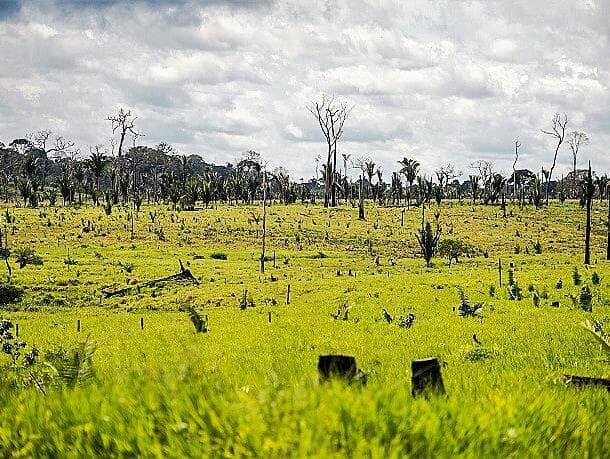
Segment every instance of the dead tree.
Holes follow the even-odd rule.
[[[113,135],[119,132],[118,158],[116,172],[112,185],[114,201],[118,201],[118,197],[121,177],[123,172],[123,148],[125,137],[129,134],[137,138],[140,134],[136,130],[135,125],[135,121],[137,118],[132,115],[130,110],[125,111],[122,107],[115,116],[108,116],[106,120],[111,121]],[[114,144],[113,146],[113,154],[114,152]]]
[[[610,260],[610,183],[607,187],[608,210],[607,223],[607,251],[606,260]]]
[[[554,155],[553,163],[548,173],[548,178],[546,182],[545,195],[546,193],[546,204],[548,207],[549,201],[549,187],[553,172],[556,166],[558,152],[565,138],[565,131],[568,123],[568,119],[565,113],[562,118],[559,113],[556,113],[552,120],[552,130],[550,131],[542,130],[543,133],[554,137],[557,141],[557,143]]]
[[[519,156],[518,151],[521,146],[521,145],[517,138],[515,141],[515,159],[512,167],[513,171],[513,195],[512,199],[513,203],[516,195],[517,180],[516,175],[516,166]]]
[[[265,262],[266,240],[266,223],[267,189],[267,182],[266,178],[267,174],[265,169],[263,172],[263,181],[262,185],[263,191],[263,204],[262,227],[262,236],[260,265],[261,273],[265,273]]]
[[[118,157],[121,158],[122,156],[123,147],[125,138],[128,133],[136,137],[141,135],[135,130],[135,121],[137,118],[132,115],[130,110],[125,111],[125,110],[121,108],[116,116],[108,116],[106,120],[111,121],[113,134],[119,133],[120,136],[118,149]]]
[[[576,197],[577,191],[577,157],[581,146],[586,144],[590,141],[588,137],[584,132],[572,131],[569,135],[567,142],[572,154],[573,160],[573,178],[572,176],[573,184],[572,193],[573,197]]]
[[[335,103],[334,96],[328,97],[323,94],[321,102],[313,102],[307,106],[308,111],[316,118],[323,134],[327,145],[327,154],[325,184],[325,207],[332,206],[336,206],[337,178],[338,174],[337,169],[337,143],[343,134],[343,130],[344,124],[350,113],[353,107],[344,102]]]
[[[584,188],[586,204],[586,216],[585,239],[585,249],[584,264],[589,266],[590,262],[590,247],[591,225],[591,210],[593,197],[595,188],[592,177],[591,167],[590,160],[588,170],[586,180],[584,184]]]

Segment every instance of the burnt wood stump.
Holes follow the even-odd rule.
[[[351,384],[355,382],[357,383],[366,384],[366,374],[357,368],[356,360],[354,356],[340,355],[320,355],[318,361],[317,367],[319,372],[320,382],[324,382],[334,379],[339,379]]]
[[[442,378],[440,365],[437,358],[425,358],[427,359],[414,360],[411,365],[412,373],[412,394],[414,397],[426,392],[431,392],[442,395],[445,394],[444,384]]]

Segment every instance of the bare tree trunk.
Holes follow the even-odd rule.
[[[607,227],[607,251],[606,260],[610,260],[610,185],[608,185],[607,188],[607,193],[606,191],[608,202],[608,208]]]
[[[589,166],[587,177],[586,190],[586,217],[585,240],[585,250],[584,265],[590,265],[590,246],[591,224],[591,210],[593,194],[593,188],[591,168],[590,161]]]
[[[266,179],[266,169],[263,173],[263,205],[262,228],[262,241],[261,254],[260,265],[261,273],[265,273],[265,261],[266,239],[266,205],[267,197],[266,190],[267,186]]]
[[[518,160],[518,150],[521,145],[518,141],[517,139],[515,142],[515,160],[513,164],[513,191],[512,202],[514,203],[515,198],[516,194],[516,186],[517,188],[516,181],[516,164]]]
[[[331,206],[335,208],[337,204],[336,197],[337,188],[336,183],[337,179],[336,168],[336,158],[337,154],[336,147],[337,141],[336,143],[336,139],[333,146],[333,158],[332,177],[331,200]]]
[[[575,198],[577,197],[577,182],[576,177],[577,171],[576,169],[577,165],[576,156],[574,156],[573,159],[573,182],[572,193],[572,197]]]
[[[359,193],[359,219],[361,220],[365,220],[365,209],[364,204],[363,183],[363,177],[361,174],[360,178]]]

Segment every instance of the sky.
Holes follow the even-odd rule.
[[[353,106],[337,153],[372,160],[382,169],[385,182],[399,167],[397,161],[404,157],[418,159],[425,174],[450,163],[467,178],[474,160],[488,160],[506,174],[513,167],[515,138],[521,143],[517,168],[550,168],[556,141],[543,133],[557,111],[569,118],[567,131],[586,131],[591,141],[579,152],[579,167],[591,160],[596,171],[610,171],[610,0],[421,1],[351,0],[278,1],[212,0],[208,1],[166,0],[0,0],[0,141],[5,142],[45,128],[74,141],[84,156],[91,145],[102,144],[110,149],[112,129],[106,118],[124,107],[137,115],[138,143],[152,146],[165,141],[181,153],[202,155],[206,161],[222,164],[239,159],[246,150],[257,150],[270,167],[284,166],[295,180],[315,175],[315,157],[327,152],[319,126],[306,107],[326,94]],[[573,158],[566,145],[559,152],[556,174],[568,173]]]

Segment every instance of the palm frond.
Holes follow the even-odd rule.
[[[71,357],[59,360],[54,365],[47,363],[47,366],[55,370],[60,379],[65,383],[67,387],[72,388],[85,384],[95,378],[95,372],[92,359],[96,349],[95,344],[88,335],[86,340],[78,345]]]
[[[610,352],[610,335],[604,331],[601,323],[597,321],[587,320],[580,325],[593,334],[606,352]]]

